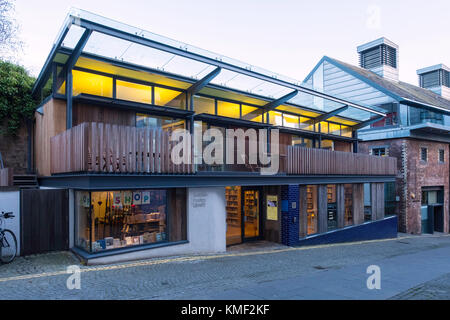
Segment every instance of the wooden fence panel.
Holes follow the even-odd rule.
[[[21,255],[25,255],[65,250],[69,250],[69,224],[68,191],[64,189],[45,190],[41,189],[29,190],[25,189],[21,191]]]
[[[380,157],[363,154],[336,151],[332,151],[321,149],[307,148],[295,146],[288,146],[287,155],[287,174],[310,175],[396,175],[396,158],[388,157]]]

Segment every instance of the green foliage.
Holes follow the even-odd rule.
[[[25,121],[33,117],[34,109],[38,105],[38,101],[34,99],[31,94],[32,89],[35,79],[28,75],[27,71],[22,67],[11,63],[0,60],[0,124],[5,123],[7,128],[6,133],[10,135],[16,135],[20,126],[22,121]]]

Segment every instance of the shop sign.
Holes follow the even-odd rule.
[[[121,193],[122,192],[115,192],[113,193],[114,205],[120,205],[122,204]]]
[[[132,203],[132,192],[130,191],[124,191],[123,194],[124,195],[123,200],[123,204],[126,205],[131,205]]]
[[[133,204],[138,205],[140,205],[142,202],[142,193],[140,192],[133,192]]]
[[[142,204],[150,204],[150,192],[142,192]]]
[[[278,196],[274,195],[267,195],[267,220],[278,220]]]

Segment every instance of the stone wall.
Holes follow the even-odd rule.
[[[0,152],[3,159],[4,166],[8,168],[12,168],[14,171],[14,173],[26,173],[27,169],[27,139],[28,137],[27,128],[24,122],[18,131],[17,136],[13,137],[6,134],[6,124],[0,125]]]

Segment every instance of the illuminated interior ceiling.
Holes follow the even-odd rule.
[[[188,88],[220,67],[220,72],[207,83],[198,93],[236,100],[260,106],[267,106],[268,102],[283,98],[290,94],[295,93],[289,100],[283,101],[282,106],[277,105],[275,109],[311,116],[322,115],[347,106],[343,111],[333,115],[332,121],[343,123],[357,123],[385,115],[381,109],[362,105],[308,87],[305,83],[217,54],[137,28],[79,9],[71,9],[35,85],[33,92],[48,78],[52,62],[67,63],[75,59],[75,66],[184,89]],[[132,68],[120,67],[104,61],[115,61],[123,66],[132,66]],[[96,57],[95,60],[86,58],[86,56]]]

